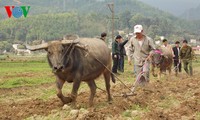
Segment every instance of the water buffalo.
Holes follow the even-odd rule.
[[[154,69],[155,67],[159,68],[159,80],[161,76],[161,73],[166,72],[166,70],[168,70],[170,75],[171,73],[171,69],[173,61],[173,59],[172,55],[168,54],[163,54],[163,52],[161,50],[157,49],[158,50],[154,50],[152,54],[152,60],[151,58],[152,66],[152,73],[155,78],[157,75],[157,73],[156,75]]]
[[[93,105],[93,102],[94,96],[96,92],[96,88],[97,88],[94,80],[102,74],[103,74],[105,82],[107,92],[108,96],[108,101],[111,101],[112,99],[110,92],[110,78],[112,78],[112,81],[115,82],[115,79],[113,75],[109,70],[111,69],[111,52],[109,48],[107,46],[102,40],[95,38],[78,38],[74,40],[63,40],[53,41],[48,43],[44,43],[39,45],[31,46],[27,45],[27,48],[32,51],[44,49],[47,51],[47,58],[50,66],[57,79],[56,81],[57,87],[57,95],[61,100],[64,104],[72,102],[74,103],[76,102],[77,94],[80,84],[83,81],[87,83],[90,88],[91,92],[89,100],[89,106]],[[62,89],[63,85],[66,81],[69,83],[73,83],[73,88],[71,94],[71,96],[67,97],[65,97],[62,93]],[[85,50],[85,45],[87,45],[87,50]],[[101,65],[104,64],[105,66]]]

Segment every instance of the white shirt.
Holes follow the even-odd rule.
[[[143,43],[143,40],[139,40],[141,41],[138,41],[140,46],[141,47]]]
[[[178,47],[176,47],[178,51],[178,56],[180,53],[180,48]]]
[[[171,46],[168,44],[166,45],[168,46],[163,45],[162,44],[161,49],[164,55],[168,55],[169,54],[173,56],[174,56],[174,53]]]

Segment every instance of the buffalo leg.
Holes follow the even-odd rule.
[[[154,77],[157,77],[157,74],[155,74],[155,67],[156,66],[152,65],[152,70],[151,68],[152,74]]]
[[[105,71],[104,74],[104,78],[107,92],[108,96],[108,101],[111,101],[112,99],[110,92],[110,81],[111,73],[109,71]]]
[[[81,79],[75,79],[73,83],[73,86],[71,94],[71,98],[73,103],[75,104],[76,103],[77,93],[80,86],[81,81],[79,80]]]
[[[168,69],[169,73],[169,80],[171,80],[171,67]]]
[[[64,97],[62,93],[62,89],[63,85],[65,82],[64,80],[57,79],[56,83],[57,87],[57,95],[61,100],[64,104],[71,102],[70,98]]]
[[[96,92],[96,88],[97,88],[94,80],[92,80],[88,82],[87,83],[90,88],[91,92],[89,100],[89,106],[92,106],[93,104],[93,100]]]
[[[162,70],[160,68],[159,71],[158,80],[162,80],[161,79]]]

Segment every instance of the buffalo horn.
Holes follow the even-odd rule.
[[[34,51],[48,48],[48,43],[43,43],[39,45],[36,45],[30,46],[26,44],[26,48],[32,51]]]

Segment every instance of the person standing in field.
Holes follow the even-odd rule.
[[[128,52],[126,51],[128,51],[128,47],[130,44],[130,40],[134,35],[134,33],[129,33],[127,37],[128,41],[128,42],[125,46],[126,55],[128,56]],[[133,68],[133,72],[134,76],[136,76],[135,65],[134,63]]]
[[[169,45],[167,39],[163,39],[163,46],[162,44],[160,48],[164,56],[170,56],[170,58],[173,58],[174,57],[174,53],[172,49],[171,45]]]
[[[103,32],[102,34],[101,32],[101,38],[99,38],[105,42],[106,42],[107,33]]]
[[[178,72],[181,72],[181,66],[182,68],[181,63],[179,56],[181,47],[180,49],[180,42],[178,41],[175,42],[175,47],[173,47],[174,57],[173,58],[175,70],[175,74],[177,77]]]
[[[124,72],[124,56],[126,56],[126,52],[124,47],[125,45],[128,41],[128,39],[124,41],[122,40],[124,39],[120,39],[119,44],[118,42],[119,48],[120,56],[119,60],[118,69],[120,72]]]
[[[192,47],[189,46],[187,40],[183,40],[183,44],[181,49],[180,50],[180,58],[183,63],[184,70],[185,70],[188,75],[192,76],[193,75],[192,60],[194,55],[193,52]],[[188,69],[189,66],[189,71]]]
[[[134,65],[136,73],[136,78],[142,70],[142,69],[146,69],[145,80],[149,82],[149,75],[150,65],[149,61],[151,57],[152,51],[153,50],[155,49],[155,45],[152,39],[144,34],[143,27],[142,25],[135,25],[134,28],[134,32],[135,36],[134,36],[130,39],[130,43],[127,50],[128,58],[128,63],[131,64],[131,62],[134,58]],[[145,64],[147,65],[143,66],[145,62],[147,63]],[[146,68],[143,68],[144,67]]]
[[[119,74],[117,72],[119,60],[120,58],[120,53],[118,43],[119,45],[119,41],[121,41],[122,37],[119,35],[117,35],[114,42],[112,44],[112,57],[113,61],[112,72],[116,74]]]

